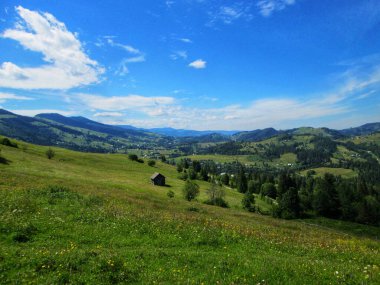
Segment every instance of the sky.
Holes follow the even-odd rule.
[[[33,116],[39,113],[59,113],[66,116],[83,116],[103,123],[150,128],[167,127],[201,130],[251,130],[270,127],[284,129],[306,126],[342,129],[380,121],[380,0],[246,0],[242,1],[204,0],[117,0],[110,1],[86,0],[77,1],[70,0],[0,0],[0,107],[21,115]]]

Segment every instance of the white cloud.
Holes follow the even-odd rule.
[[[20,67],[11,62],[4,62],[0,67],[0,87],[16,88],[21,89],[68,89],[89,84],[98,82],[100,76],[104,71],[97,62],[89,58],[84,51],[80,42],[74,34],[68,31],[64,23],[60,22],[52,15],[48,13],[41,13],[29,10],[19,6],[15,9],[22,20],[23,21],[16,24],[15,28],[5,30],[1,35],[2,38],[11,39],[20,43],[25,49],[43,54],[43,59],[47,64],[37,67]]]
[[[97,117],[120,117],[124,116],[124,114],[120,112],[98,112],[100,113],[96,113],[92,116]]]
[[[188,56],[187,53],[187,51],[176,51],[174,52],[170,55],[170,58],[173,60],[181,59],[179,58],[186,60]]]
[[[74,111],[66,111],[54,109],[34,109],[30,110],[9,110],[10,112],[21,115],[26,116],[34,116],[38,114],[47,113],[57,113],[66,116],[71,116],[76,114],[76,112]]]
[[[145,110],[142,108],[148,108],[152,107],[156,108],[161,105],[167,105],[174,104],[175,100],[173,97],[157,96],[159,97],[147,97],[139,95],[118,96],[106,97],[96,95],[82,94],[78,94],[79,100],[88,107],[96,110],[111,111],[134,110],[138,111]]]
[[[188,66],[196,69],[202,69],[206,68],[206,66],[207,62],[201,59],[198,59],[194,61],[189,64]]]
[[[191,39],[187,38],[179,38],[179,42],[180,41],[184,43],[193,43],[193,41]]]
[[[360,100],[363,99],[370,97],[372,94],[376,93],[376,90],[371,90],[371,91],[364,93],[356,97],[356,99]]]
[[[29,97],[23,96],[21,96],[9,93],[0,93],[0,103],[3,103],[7,101],[8,100],[32,100],[34,99]]]
[[[284,9],[288,6],[293,5],[295,4],[296,0],[261,0],[257,2],[257,6],[259,9],[260,14],[265,17],[269,17],[271,14],[277,11],[280,11]]]
[[[126,51],[132,54],[134,54],[138,55],[142,54],[142,52],[136,48],[133,47],[133,46],[121,44],[116,42],[110,37],[106,37],[107,41],[108,44],[114,47],[118,47],[125,50]]]
[[[251,3],[237,2],[230,6],[225,6],[217,7],[219,8],[215,11],[211,11],[208,13],[210,18],[209,22],[206,24],[209,26],[213,26],[216,22],[221,22],[225,24],[230,24],[239,19],[243,19],[247,21],[250,21],[253,17],[250,11],[251,9],[252,4]]]
[[[115,73],[115,74],[120,76],[124,76],[129,73],[129,70],[128,65],[131,63],[135,63],[144,62],[145,60],[145,59],[144,55],[140,55],[138,56],[127,58],[122,59]]]
[[[145,54],[138,49],[130,45],[127,45],[116,42],[113,40],[114,36],[106,36],[105,38],[107,43],[111,46],[120,48],[131,54],[131,57],[126,57],[121,60],[117,69],[115,73],[116,75],[123,76],[127,75],[129,72],[128,64],[133,63],[137,63],[144,62],[146,61]],[[100,41],[100,46],[102,46],[104,42]]]
[[[165,1],[165,6],[166,4],[167,8],[171,8],[174,3],[175,5],[175,1],[172,1],[169,0]]]

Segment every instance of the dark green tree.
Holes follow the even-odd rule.
[[[314,190],[313,201],[313,207],[316,213],[319,215],[331,218],[337,218],[339,215],[339,209],[340,207],[339,202],[338,195],[336,191],[334,183],[335,179],[334,175],[327,173],[321,178],[316,181],[316,185]]]
[[[281,218],[290,219],[298,218],[300,215],[300,202],[297,189],[293,187],[290,187],[287,192],[284,193],[281,197],[278,203],[278,208]]]
[[[54,149],[53,151],[50,147],[45,153],[46,156],[49,160],[52,159],[55,155]]]
[[[270,182],[267,182],[263,184],[261,188],[261,195],[263,196],[267,196],[274,199],[276,198],[276,188],[274,184]]]
[[[243,209],[248,210],[246,211],[254,212],[255,210],[255,198],[253,194],[249,192],[246,192],[243,197],[242,202]]]
[[[192,181],[188,180],[186,180],[185,184],[182,190],[184,198],[188,201],[191,201],[195,199],[199,194],[199,185]]]
[[[190,167],[189,168],[187,172],[188,172],[188,175],[189,179],[194,180],[197,178],[197,173],[192,166]]]
[[[221,181],[223,184],[224,185],[228,186],[229,184],[229,179],[230,181],[229,176],[227,173],[223,173],[225,174],[221,175]]]
[[[238,172],[236,181],[237,187],[238,192],[242,193],[246,193],[248,188],[247,183],[247,179],[246,177],[244,168],[241,165]]]

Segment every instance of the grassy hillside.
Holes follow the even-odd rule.
[[[181,196],[182,181],[177,178],[177,173],[174,167],[157,162],[156,168],[128,160],[127,156],[119,154],[89,154],[55,148],[56,155],[51,161],[44,156],[47,148],[18,142],[19,148],[1,146],[0,183],[0,283],[63,284],[68,283],[101,284],[119,283],[138,284],[354,284],[380,284],[380,232],[378,228],[340,222],[338,227],[334,221],[288,221],[246,212],[240,209],[241,194],[227,188],[226,200],[232,208],[224,209],[203,204],[208,183],[199,181],[202,194],[196,202],[186,202]],[[165,174],[169,187],[152,186],[149,182],[150,175],[156,171]],[[172,200],[166,194],[169,189],[176,193]]]

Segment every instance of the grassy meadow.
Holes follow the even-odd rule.
[[[243,211],[240,204],[242,195],[231,189],[226,189],[226,200],[231,207],[227,209],[203,204],[209,184],[205,182],[197,181],[201,188],[201,194],[195,202],[186,202],[180,193],[185,181],[178,179],[175,167],[159,162],[153,167],[128,160],[127,155],[81,153],[58,148],[54,148],[56,155],[49,161],[45,155],[47,148],[18,142],[19,148],[1,146],[0,181],[0,284],[282,284],[380,284],[380,228],[323,219],[288,221]],[[166,175],[168,187],[151,186],[149,179],[153,171]],[[175,193],[174,199],[167,196],[168,189]]]

